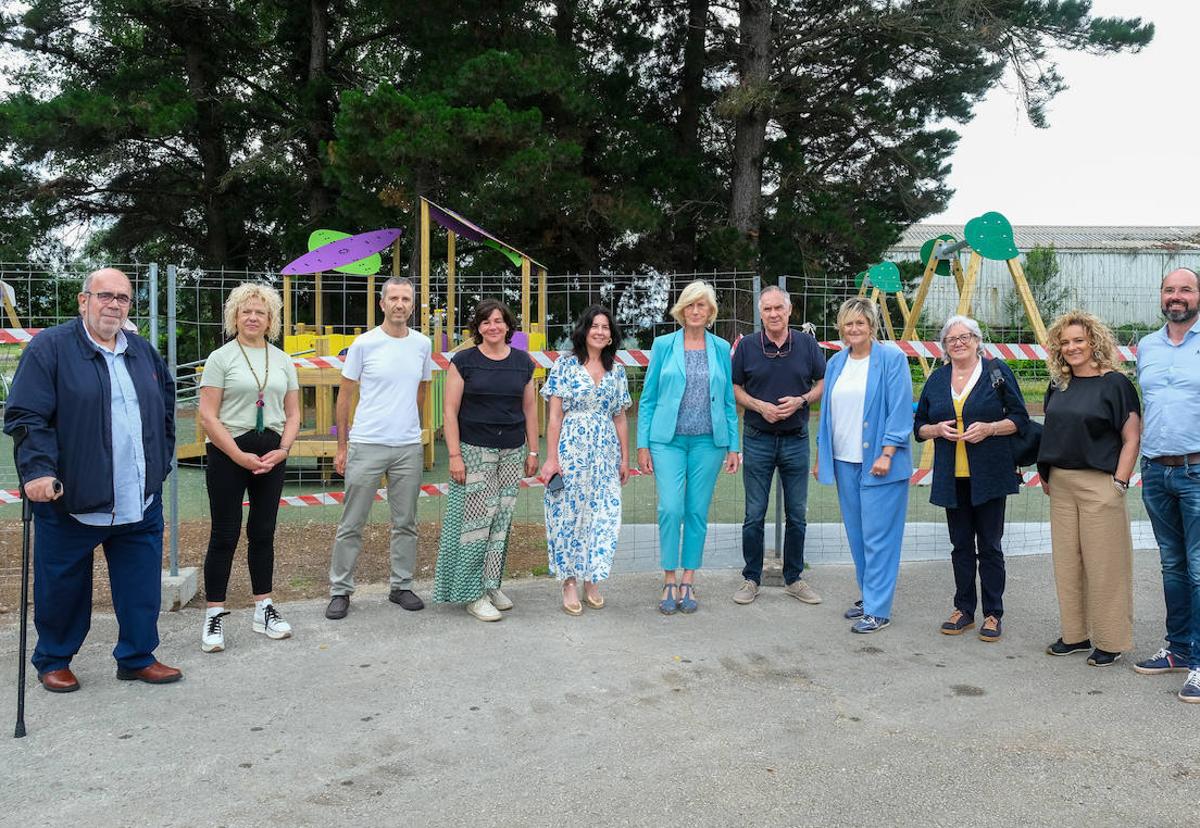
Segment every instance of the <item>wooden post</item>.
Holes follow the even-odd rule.
[[[931,254],[914,298],[913,304],[902,334],[902,339],[906,341],[912,338],[915,333],[915,326],[919,319],[930,286],[935,275],[938,262],[935,249]]]
[[[1008,268],[1030,324],[1039,343],[1045,348],[1047,341],[1047,333],[1019,259],[1015,258],[1007,260]]]
[[[960,298],[956,313],[960,315],[970,316],[971,301],[976,287],[983,259],[977,251],[972,251],[960,293]]]
[[[376,287],[375,274],[370,274],[367,279],[366,324],[368,330],[375,328],[375,316],[376,302],[375,297]]]
[[[315,276],[314,303],[315,305],[315,327],[319,333],[323,327],[322,273],[318,272]]]
[[[430,216],[428,203],[423,197],[420,202],[420,298],[419,319],[421,332],[427,337],[430,333],[430,251],[431,239]]]
[[[290,275],[284,275],[282,278],[283,295],[282,324],[284,338],[293,335],[292,324],[292,284]]]
[[[447,251],[447,280],[445,328],[448,336],[447,350],[452,349],[455,344],[454,340],[456,300],[456,234],[451,230],[448,234]],[[442,349],[441,339],[439,338],[435,347],[437,351]]]
[[[525,331],[529,331],[529,327],[531,322],[530,313],[531,265],[530,260],[523,255],[521,263],[521,316],[520,325]]]
[[[541,332],[548,336],[547,318],[548,308],[548,275],[545,268],[538,267],[538,316]],[[547,340],[547,348],[550,344]]]

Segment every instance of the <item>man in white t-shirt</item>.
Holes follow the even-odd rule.
[[[362,533],[381,477],[386,476],[391,519],[389,600],[407,610],[423,610],[424,602],[410,589],[417,556],[416,514],[423,460],[420,415],[432,374],[431,339],[407,326],[414,307],[414,288],[409,278],[393,277],[382,284],[380,305],[385,319],[380,326],[359,337],[351,344],[345,359],[336,410],[338,447],[333,466],[345,479],[344,510],[333,545],[330,570],[331,598],[325,614],[329,620],[345,618],[354,589],[353,570],[362,547]],[[351,402],[356,391],[360,395],[352,429],[349,425]]]

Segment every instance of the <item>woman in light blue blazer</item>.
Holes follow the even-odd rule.
[[[875,304],[862,296],[844,301],[836,319],[845,348],[831,358],[826,369],[826,389],[820,412],[818,439],[818,461],[813,473],[822,484],[836,483],[839,502],[862,598],[844,614],[846,618],[857,619],[851,630],[856,633],[872,633],[889,625],[898,572],[912,466],[910,440],[913,424],[913,390],[907,359],[896,346],[876,340],[880,317]]]
[[[665,614],[694,612],[698,607],[694,589],[695,570],[701,566],[707,528],[707,517],[718,473],[723,465],[726,472],[735,474],[739,466],[737,414],[731,375],[731,344],[707,331],[718,312],[715,291],[703,281],[694,281],[685,288],[670,313],[684,329],[655,339],[638,409],[638,465],[643,474],[654,474],[657,488],[661,564],[664,571],[664,588],[658,609]],[[679,568],[684,571],[677,591],[676,579]]]

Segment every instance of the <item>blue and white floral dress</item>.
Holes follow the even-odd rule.
[[[625,370],[618,364],[606,373],[598,386],[573,354],[565,354],[556,361],[541,392],[546,399],[561,398],[564,413],[557,452],[565,487],[556,493],[544,493],[549,569],[561,580],[574,577],[582,581],[596,582],[608,578],[621,524],[620,445],[613,417],[631,406]]]

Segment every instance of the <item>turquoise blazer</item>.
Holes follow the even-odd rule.
[[[686,384],[683,330],[657,337],[652,344],[650,363],[646,373],[639,403],[637,440],[639,447],[649,447],[650,442],[667,443],[674,438],[679,409]],[[739,444],[737,414],[731,374],[731,345],[726,341],[706,331],[706,348],[708,364],[710,406],[714,445],[735,452]]]
[[[860,483],[865,486],[881,485],[909,479],[912,473],[911,439],[914,419],[913,390],[907,358],[894,344],[875,341],[872,346],[864,407],[864,421],[862,425],[863,459]],[[819,483],[834,484],[834,463],[832,449],[832,393],[849,355],[849,349],[842,349],[830,359],[827,366],[821,405],[817,443]],[[888,474],[880,477],[871,476],[870,469],[885,445],[897,446]]]

